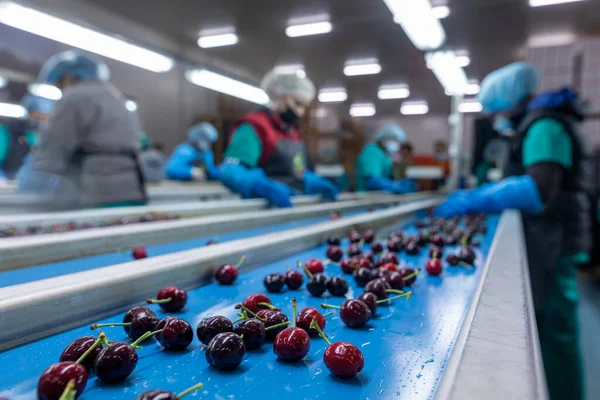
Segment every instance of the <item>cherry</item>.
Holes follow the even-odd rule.
[[[311,307],[307,307],[300,311],[297,316],[296,326],[303,329],[307,332],[309,336],[313,337],[318,335],[318,331],[317,331],[309,326],[314,318],[322,330],[326,325],[326,321],[323,315],[316,309]]]
[[[276,311],[268,309],[261,309],[263,310],[259,310],[256,314],[257,318],[264,321],[268,315]]]
[[[342,260],[341,259],[340,266],[342,270],[345,274],[351,274],[357,268],[358,260],[356,259],[351,259],[347,258]]]
[[[347,251],[348,256],[350,257],[354,257],[360,255],[362,252],[362,248],[360,244],[358,243],[354,243],[350,245]]]
[[[382,266],[384,262],[385,263],[392,263],[398,265],[399,265],[399,260],[398,256],[394,253],[386,253],[382,258]]]
[[[219,244],[218,240],[214,239],[212,239],[208,241],[205,244],[205,246],[209,246]]]
[[[355,281],[359,287],[364,287],[367,283],[373,279],[372,274],[370,269],[366,268],[360,268],[356,270],[355,270],[353,274]]]
[[[378,302],[377,304],[378,299],[376,295],[372,293],[368,292],[362,294],[357,297],[357,300],[363,301],[370,309],[372,314],[375,315],[377,308]]]
[[[416,270],[406,267],[400,269],[399,272],[403,275],[404,281],[405,286],[410,286],[416,281],[417,277],[420,272],[420,269]]]
[[[405,282],[404,277],[401,272],[397,271],[393,271],[395,272],[392,272],[388,275],[382,278],[390,285],[391,289],[402,290],[405,286]]]
[[[152,390],[145,392],[136,398],[136,400],[178,400],[189,394],[202,388],[204,384],[200,383],[178,394],[175,394],[171,392],[162,390]]]
[[[137,345],[158,332],[148,332],[131,344],[120,342],[112,342],[104,347],[95,359],[94,368],[98,379],[104,383],[111,384],[119,383],[125,380],[133,371],[137,365],[138,359],[136,349],[141,348]]]
[[[387,241],[387,247],[388,251],[395,253],[400,252],[403,250],[403,244],[401,240],[401,239],[395,237]]]
[[[468,247],[462,247],[459,251],[458,256],[459,260],[469,265],[474,265],[474,264],[476,257],[474,250]]]
[[[453,266],[457,266],[459,264],[460,260],[458,256],[454,254],[450,254],[446,257],[446,261],[449,265]]]
[[[441,274],[443,270],[441,261],[439,259],[435,258],[431,259],[426,263],[425,268],[429,275],[433,276],[437,276]]]
[[[64,349],[60,356],[59,361],[62,362],[70,361],[74,362],[80,359],[83,354],[95,344],[97,338],[90,336],[84,336],[74,340]],[[85,367],[88,372],[92,370],[95,358],[102,348],[101,343],[98,346],[94,348],[92,352],[81,361],[80,364]]]
[[[334,296],[339,297],[343,297],[348,291],[349,287],[347,282],[344,278],[334,276],[327,281],[326,286],[330,293]]]
[[[308,260],[305,265],[308,270],[309,270],[311,274],[323,273],[324,271],[324,266],[322,262],[318,260],[313,258]]]
[[[266,340],[270,341],[274,340],[278,333],[285,329],[285,323],[289,322],[288,317],[284,314],[277,311],[273,311],[267,315],[264,322],[266,331]],[[278,326],[277,329],[273,327]]]
[[[455,245],[457,243],[457,239],[452,235],[450,235],[445,238],[446,245]]]
[[[383,270],[386,270],[390,272],[393,272],[398,270],[398,266],[394,263],[386,263],[379,267],[379,268]]]
[[[368,230],[363,233],[362,238],[363,241],[368,244],[372,243],[375,239],[375,232],[372,230]]]
[[[159,343],[167,350],[176,351],[180,351],[185,349],[192,343],[194,335],[191,325],[186,321],[180,318],[168,316],[160,321],[157,326],[156,329],[160,331],[156,336]]]
[[[306,287],[310,294],[315,297],[320,297],[327,289],[327,278],[322,274],[319,273],[312,276],[307,283]]]
[[[404,237],[404,236],[403,232],[397,231],[399,232],[391,232],[388,236],[388,240],[400,239],[401,241]]]
[[[372,271],[372,278],[375,279],[379,278],[383,278],[387,276],[391,273],[391,271],[387,269],[383,269],[382,267],[379,267]]]
[[[277,310],[277,308],[273,306],[271,301],[266,295],[262,294],[252,294],[246,298],[242,304],[244,307],[255,313],[262,309],[266,309]]]
[[[218,334],[226,332],[234,332],[232,321],[227,318],[223,316],[214,316],[205,318],[199,323],[197,327],[196,332],[198,338],[203,344],[207,344]]]
[[[310,339],[308,333],[303,329],[296,326],[296,299],[292,298],[293,316],[293,327],[285,328],[277,334],[274,340],[273,351],[281,360],[293,362],[299,361],[307,355],[310,349]]]
[[[243,264],[245,260],[245,256],[242,256],[239,262],[235,266],[230,264],[225,264],[220,266],[215,272],[215,278],[217,282],[223,285],[231,285],[235,282],[239,275],[238,268]]]
[[[364,251],[360,256],[361,259],[364,259],[372,263],[373,263],[375,258],[373,253],[370,251]]]
[[[320,304],[322,308],[333,308],[340,309],[340,317],[346,326],[353,328],[358,328],[364,326],[371,319],[372,315],[371,309],[367,304],[360,300],[354,299],[349,299],[344,302],[341,307],[324,304]]]
[[[220,333],[213,337],[206,348],[206,360],[211,366],[219,370],[226,371],[230,371],[234,370],[240,365],[243,360],[246,350],[244,342],[240,336],[232,332],[223,332],[225,333]]]
[[[339,246],[341,243],[340,238],[336,236],[332,235],[327,238],[327,244],[331,245],[332,246]]]
[[[320,336],[324,339],[328,346],[324,353],[323,359],[326,366],[330,371],[333,374],[343,379],[349,379],[354,377],[364,368],[364,358],[360,350],[352,344],[347,342],[336,342],[332,344],[325,335],[316,322],[314,322],[312,327],[318,331]]]
[[[444,238],[440,235],[438,234],[434,234],[431,239],[431,243],[435,246],[441,248],[445,246],[445,242]]]
[[[129,337],[135,340],[142,336],[149,331],[154,331],[159,321],[155,313],[151,310],[145,307],[134,307],[128,311],[125,315],[122,323],[117,323],[95,324],[89,328],[93,330],[103,327],[109,327],[122,326]]]
[[[383,245],[379,242],[373,242],[370,247],[371,247],[372,252],[375,254],[379,254],[383,252]]]
[[[420,251],[420,249],[417,243],[411,241],[411,242],[406,245],[405,250],[407,254],[412,255],[418,255]]]
[[[473,238],[470,243],[472,246],[479,247],[481,243],[479,239],[475,238]]]
[[[263,281],[264,285],[268,292],[273,293],[279,293],[283,290],[285,283],[285,276],[277,273],[273,273],[266,276]]]
[[[331,220],[337,220],[341,218],[341,213],[339,212],[335,212],[331,214],[330,219]]]
[[[362,237],[358,231],[352,230],[354,231],[350,231],[347,236],[348,238],[351,243],[359,243],[362,239]]]
[[[436,258],[441,259],[443,255],[443,250],[442,248],[437,246],[433,246],[430,250],[429,253],[429,257],[432,258]]]
[[[157,295],[157,299],[148,299],[146,303],[153,304],[158,304],[164,310],[168,312],[178,312],[182,310],[185,306],[187,302],[187,292],[177,287],[173,286],[169,286],[160,290]]]
[[[234,331],[236,334],[243,338],[244,343],[247,350],[254,350],[259,348],[263,345],[266,336],[265,325],[263,322],[258,319],[254,318],[250,318],[242,321],[235,326]]]
[[[132,254],[133,258],[137,260],[147,258],[148,256],[145,247],[137,247],[132,250]]]
[[[341,248],[337,246],[331,246],[326,250],[326,255],[328,259],[334,262],[339,262],[343,257],[343,252]]]
[[[299,289],[302,285],[304,281],[304,275],[298,271],[296,270],[291,270],[287,271],[284,277],[285,284],[287,285],[289,289],[294,290],[295,290]]]
[[[376,295],[379,300],[387,299],[388,295],[387,291],[391,289],[390,285],[386,281],[380,278],[369,281],[365,286],[365,292],[370,292]]]

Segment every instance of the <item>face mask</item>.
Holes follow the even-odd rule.
[[[493,125],[493,129],[500,134],[504,136],[514,136],[516,132],[515,131],[513,122],[508,118],[501,116],[496,117]]]
[[[386,151],[390,154],[394,154],[398,152],[400,148],[400,144],[397,142],[387,142],[385,145],[385,147]]]
[[[298,117],[296,113],[288,106],[284,112],[280,114],[282,121],[288,125],[294,125],[297,123]]]

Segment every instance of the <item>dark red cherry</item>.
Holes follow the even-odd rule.
[[[372,230],[368,230],[364,232],[362,236],[362,240],[366,243],[370,244],[371,243],[375,240],[375,232]]]
[[[265,320],[268,315],[276,311],[269,309],[261,309],[263,310],[259,310],[256,314],[261,320]]]
[[[431,237],[431,244],[440,248],[444,247],[445,245],[445,241],[443,237],[439,234],[436,234]]]
[[[274,340],[273,349],[274,353],[282,360],[292,362],[297,362],[304,358],[308,353],[310,349],[310,339],[308,333],[303,329],[296,327],[289,327],[278,333]]]
[[[373,253],[370,251],[364,251],[360,256],[360,258],[368,261],[372,263],[373,263],[375,258]]]
[[[379,242],[373,242],[370,247],[372,252],[377,255],[383,252],[383,245]]]
[[[76,398],[80,397],[86,386],[88,378],[88,374],[85,367],[74,362],[67,361],[53,364],[43,372],[38,381],[37,391],[38,399],[43,400],[59,400],[68,384],[71,380],[75,381]]]
[[[96,358],[94,368],[97,378],[104,383],[109,384],[114,384],[122,382],[134,371],[138,361],[138,356],[134,348],[130,344],[122,342],[111,342],[109,345],[103,348]]]
[[[324,266],[322,262],[318,260],[313,258],[308,260],[305,265],[308,270],[309,270],[311,274],[323,273],[324,271]]]
[[[265,329],[265,324],[261,321],[254,318],[249,318],[251,319],[244,320],[235,326],[234,332],[241,337],[243,334],[243,339],[245,346],[247,350],[253,350],[257,349],[261,347],[265,341],[266,334]],[[267,311],[272,312],[269,310],[262,310]]]
[[[174,286],[169,286],[162,289],[158,292],[156,300],[152,299],[147,300],[148,303],[153,304],[158,304],[164,310],[168,312],[178,312],[182,310],[185,306],[187,302],[187,292],[184,290]]]
[[[383,278],[391,287],[392,289],[401,290],[405,287],[405,284],[404,277],[402,273],[398,271],[396,271],[392,272]]]
[[[357,297],[357,300],[360,300],[364,302],[368,306],[371,311],[372,315],[375,315],[378,305],[377,303],[378,299],[376,295],[372,293],[368,292],[365,292]]]
[[[179,394],[176,394],[168,391],[162,390],[152,390],[145,392],[136,398],[136,400],[180,400],[185,396],[193,392],[202,388],[203,384],[200,383],[186,390]]]
[[[316,318],[316,321],[322,330],[326,325],[326,321],[322,314],[316,309],[311,307],[302,309],[297,316],[296,326],[300,328],[305,330],[310,337],[318,336],[318,331],[309,327],[313,319]]]
[[[450,254],[446,257],[446,261],[449,265],[453,266],[457,266],[459,264],[460,260],[458,256],[454,254]]]
[[[374,294],[378,297],[378,300],[383,300],[388,298],[387,290],[391,288],[389,284],[382,278],[372,280],[366,284],[365,288],[365,292],[370,292]]]
[[[269,328],[273,326],[281,324],[289,321],[286,315],[278,311],[273,311],[267,315],[264,322],[265,328]],[[276,337],[278,333],[285,329],[285,326],[282,327],[271,329],[266,330],[266,340],[272,341]]]
[[[437,246],[433,246],[430,250],[429,253],[429,257],[432,258],[436,258],[441,259],[443,256],[443,250],[442,248]]]
[[[353,243],[359,243],[362,239],[362,237],[359,232],[354,230],[355,231],[350,231],[347,236],[350,242]]]
[[[435,258],[431,259],[426,263],[425,268],[429,275],[433,276],[437,276],[441,274],[443,270],[441,261],[439,259]]]
[[[406,268],[401,268],[399,271],[402,275],[405,280],[404,281],[405,286],[411,286],[416,281],[417,277],[418,276],[413,274],[415,274],[415,270],[411,268],[405,267]],[[408,279],[405,279],[409,276],[412,276]]]
[[[476,257],[474,250],[470,248],[466,247],[462,247],[459,251],[458,256],[460,260],[461,261],[469,265],[474,265],[474,264]]]
[[[364,268],[373,269],[373,263],[369,260],[362,258],[360,258],[356,260],[358,268]]]
[[[212,240],[207,241],[205,245],[207,246],[211,246],[214,245],[219,244],[218,240],[214,239],[210,239]]]
[[[351,274],[357,267],[358,262],[357,259],[353,259],[348,258],[341,260],[340,265],[340,266],[342,270],[345,274]]]
[[[234,330],[232,322],[227,318],[223,316],[214,316],[205,318],[198,324],[196,332],[199,340],[204,344],[208,344],[215,336],[221,333],[229,332],[233,332]]]
[[[344,302],[341,307],[340,312],[340,317],[346,326],[353,328],[358,328],[364,326],[371,319],[372,315],[371,310],[367,304],[360,300],[354,299],[349,299]]]
[[[399,260],[398,256],[394,253],[386,253],[382,258],[383,263],[392,263],[398,265],[399,265]]]
[[[336,342],[328,346],[324,354],[324,363],[331,373],[343,379],[349,379],[355,377],[364,368],[364,357],[360,350],[352,344],[347,342]]]
[[[271,300],[264,294],[254,294],[247,297],[242,304],[246,308],[255,313],[262,309],[277,309],[272,306]]]
[[[146,258],[148,257],[146,249],[143,247],[137,247],[132,250],[132,254],[133,258],[137,260]]]
[[[238,270],[234,265],[228,264],[224,264],[218,268],[215,272],[215,278],[217,282],[223,285],[232,285],[237,279],[239,274]]]
[[[213,337],[206,348],[206,360],[211,366],[219,370],[226,371],[231,371],[237,368],[243,360],[246,349],[243,340],[236,334],[232,332],[224,332]]]
[[[343,297],[348,291],[349,287],[347,282],[344,278],[334,276],[329,279],[326,284],[327,288],[332,295],[338,297]]]
[[[185,349],[192,343],[194,335],[191,325],[186,321],[180,318],[168,316],[162,319],[155,329],[163,331],[155,335],[158,341],[166,350],[175,351],[180,351]]]
[[[125,314],[123,321],[124,324],[131,324],[128,326],[124,325],[124,329],[130,338],[136,340],[147,332],[155,331],[159,321],[155,313],[151,310],[145,307],[134,307]],[[99,327],[101,326],[97,325],[95,326]]]
[[[297,270],[290,270],[286,272],[285,277],[285,283],[290,290],[295,290],[299,289],[302,285],[304,281],[304,275]]]
[[[419,245],[418,244],[414,242],[410,242],[405,246],[405,250],[407,254],[412,255],[418,255],[420,251]]]
[[[64,349],[60,356],[59,361],[64,362],[68,361],[75,362],[91,347],[93,346],[97,339],[96,337],[88,336],[84,336],[74,340]],[[84,359],[79,363],[85,367],[88,372],[92,370],[95,358],[102,348],[101,343]]]
[[[381,267],[379,267],[372,271],[372,273],[373,279],[382,278],[383,278],[389,275],[392,271],[385,269]]]
[[[328,259],[334,262],[339,262],[343,257],[343,252],[341,248],[337,246],[331,246],[326,250],[326,255]]]
[[[359,287],[364,287],[371,279],[372,281],[372,274],[370,269],[366,268],[360,268],[356,270],[355,270],[353,274],[353,276],[356,282]]]
[[[379,267],[379,268],[383,270],[386,270],[390,272],[393,272],[398,270],[398,268],[397,264],[393,263],[386,263]]]
[[[327,290],[327,279],[324,275],[319,273],[312,276],[309,280],[306,286],[307,289],[312,296],[319,297]]]
[[[347,251],[348,256],[351,257],[359,256],[362,252],[362,248],[360,244],[356,243],[354,243],[350,245]]]
[[[334,246],[339,246],[341,243],[340,238],[336,236],[332,235],[327,238],[327,244]]]
[[[280,293],[283,289],[285,285],[285,276],[281,274],[275,273],[271,273],[264,277],[263,283],[266,289],[270,293]]]
[[[395,237],[387,241],[387,247],[388,251],[395,253],[401,252],[403,249],[403,244],[401,240],[401,239]]]

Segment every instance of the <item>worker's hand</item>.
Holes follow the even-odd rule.
[[[192,167],[191,172],[192,179],[195,181],[206,181],[207,177],[205,172],[204,169],[196,167]]]
[[[200,154],[200,158],[203,163],[209,168],[209,167],[214,166],[214,155],[212,151],[208,150],[207,150]]]
[[[263,176],[256,182],[255,189],[256,193],[274,205],[281,208],[287,208],[293,205],[290,198],[294,192],[294,189],[282,183]]]
[[[304,180],[305,193],[308,195],[313,195],[320,194],[324,199],[329,200],[336,200],[339,190],[332,182],[313,173],[309,171],[305,171]]]
[[[405,179],[394,182],[394,186],[393,193],[396,194],[404,194],[413,193],[417,191],[417,188],[412,179]]]
[[[452,194],[440,205],[434,210],[434,215],[438,217],[448,218],[465,215],[470,213],[472,203],[473,203],[477,194],[475,190],[462,190]]]

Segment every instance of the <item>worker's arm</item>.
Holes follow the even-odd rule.
[[[176,147],[171,156],[167,162],[165,170],[168,178],[175,180],[183,180],[185,181],[194,179],[193,174],[194,162],[198,157],[198,152],[190,144],[184,143]]]
[[[10,133],[5,125],[0,125],[0,178],[5,178],[5,173],[1,166],[6,158],[9,150],[10,142]]]
[[[263,150],[262,143],[253,127],[249,123],[244,123],[239,126],[234,133],[224,155],[226,162],[229,161],[240,164],[249,168],[255,168],[258,166]]]

